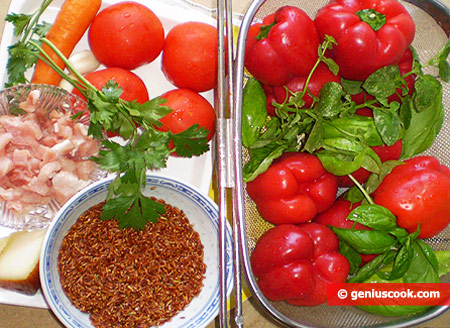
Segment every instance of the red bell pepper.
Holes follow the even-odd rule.
[[[441,164],[436,158],[429,156],[417,156],[396,167],[385,177],[380,185],[373,194],[373,199],[376,204],[383,206],[390,210],[397,218],[397,224],[411,233],[417,230],[420,223],[420,233],[419,238],[429,238],[441,232],[450,222],[450,172],[449,168]]]
[[[314,223],[305,223],[299,225],[285,224],[277,226],[265,232],[258,241],[250,257],[250,261],[254,276],[258,281],[258,285],[264,296],[270,300],[277,301],[284,300],[294,305],[305,306],[314,306],[326,302],[326,283],[331,282],[342,283],[346,281],[350,268],[348,260],[338,252],[339,242],[335,234],[326,226]]]
[[[273,162],[267,171],[257,176],[254,180],[247,183],[247,192],[250,197],[255,203],[259,212],[264,219],[274,224],[291,223],[301,223],[309,221],[319,213],[324,211],[330,207],[335,202],[337,191],[337,182],[336,177],[326,171],[317,157],[307,153],[291,152],[287,152]]]
[[[335,82],[340,83],[341,79],[339,74],[335,75],[331,72],[327,65],[321,62],[314,71],[308,83],[306,92],[302,99],[306,103],[300,108],[310,108],[313,102],[313,97],[318,97],[320,91],[325,84],[329,82]],[[286,88],[293,93],[303,92],[308,75],[303,76],[295,76],[290,79],[286,85],[277,87],[263,86],[267,99],[280,104],[286,101],[290,94],[287,93]],[[272,104],[268,102],[268,111],[269,115],[274,115],[274,110]]]
[[[331,0],[328,4],[319,10],[314,21],[322,39],[326,35],[330,35],[337,41],[337,45],[333,48],[333,56],[340,69],[341,77],[352,80],[364,80],[371,74],[381,67],[397,64],[414,39],[415,31],[415,25],[413,19],[403,5],[396,0]]]
[[[318,58],[319,36],[313,21],[304,11],[296,7],[290,6],[283,6],[274,13],[265,17],[262,23],[253,24],[248,31],[246,44],[244,64],[247,69],[256,79],[265,84],[273,86],[281,86],[286,84],[293,75],[308,75]]]

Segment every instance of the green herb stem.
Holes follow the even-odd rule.
[[[375,204],[373,200],[369,194],[367,192],[363,186],[350,174],[348,174],[348,176],[361,192],[368,202],[369,204],[373,205]]]
[[[33,27],[34,26],[36,25],[42,14],[52,2],[54,0],[44,0],[39,9],[32,15],[33,17],[28,25]],[[26,31],[23,35],[21,39],[21,42],[23,42],[27,41],[30,35],[33,31],[32,27],[31,29],[26,29]]]

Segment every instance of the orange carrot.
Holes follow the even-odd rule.
[[[66,0],[60,10],[54,22],[46,36],[64,55],[65,57],[69,57],[73,50],[88,28],[101,6],[101,0]],[[58,85],[61,79],[59,75],[42,60],[38,60],[36,64],[31,83],[44,84]],[[43,48],[61,69],[66,68],[61,59],[44,43]]]

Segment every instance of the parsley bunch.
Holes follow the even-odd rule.
[[[148,221],[155,222],[164,212],[164,206],[157,202],[143,195],[142,190],[146,183],[146,171],[164,168],[171,153],[176,151],[178,156],[189,157],[201,155],[209,150],[207,138],[208,130],[195,124],[183,132],[175,134],[169,131],[165,132],[156,129],[162,125],[159,120],[172,111],[168,106],[164,106],[165,99],[157,97],[142,104],[132,101],[125,101],[119,97],[123,90],[111,79],[102,90],[98,90],[75,69],[64,55],[45,37],[46,30],[43,25],[37,25],[38,18],[52,0],[46,0],[34,15],[12,14],[6,19],[14,24],[16,37],[22,37],[17,43],[9,48],[8,76],[10,85],[29,82],[24,77],[26,70],[33,67],[37,59],[41,59],[82,93],[87,100],[90,119],[88,133],[92,137],[101,141],[101,147],[98,156],[91,158],[101,169],[117,175],[109,187],[109,194],[103,209],[101,219],[118,219],[120,228],[130,227],[137,230],[144,229]],[[72,75],[61,69],[41,47],[43,43],[47,44],[63,61]],[[118,142],[103,138],[108,131],[117,133],[125,142]],[[84,113],[77,113],[74,118],[82,115]],[[35,35],[39,39],[31,39]]]
[[[27,42],[34,34],[42,37],[46,35],[51,25],[45,22],[38,24],[39,18],[53,0],[44,0],[40,7],[33,14],[14,13],[8,14],[5,19],[8,22],[12,23],[14,27],[14,36],[19,38],[17,42],[8,47],[9,59],[8,57],[7,68],[8,80],[5,86],[11,86],[20,83],[25,83],[29,82],[24,75],[26,71],[34,66],[37,60],[37,49],[35,48]]]

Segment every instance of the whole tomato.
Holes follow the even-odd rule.
[[[135,100],[141,104],[149,100],[149,95],[145,84],[139,76],[128,70],[117,67],[110,67],[89,73],[84,76],[93,86],[100,90],[105,86],[108,81],[112,80],[116,82],[122,90],[120,98],[127,101],[131,101]],[[83,97],[78,89],[74,89],[73,93],[79,96]]]
[[[294,305],[305,306],[315,306],[326,302],[326,285],[330,282],[345,282],[349,273],[349,264],[347,259],[338,252],[339,244],[338,238],[328,227],[315,223],[305,223],[300,225],[286,224],[281,224],[265,232],[258,241],[250,257],[250,262],[254,276],[263,295],[270,300],[277,301],[284,300]]]
[[[157,128],[162,131],[170,131],[173,133],[181,133],[194,124],[198,124],[200,128],[203,127],[209,131],[207,137],[208,141],[212,139],[215,133],[215,125],[216,117],[214,109],[210,103],[201,95],[189,89],[174,89],[163,94],[160,96],[168,101],[161,105],[171,107],[172,112],[160,119],[163,125]]]
[[[217,84],[218,60],[218,37],[217,28],[211,25],[200,22],[186,22],[177,25],[168,32],[163,48],[161,68],[167,79],[175,86],[179,88],[191,89],[196,92],[203,92],[213,89]]]
[[[287,152],[273,162],[267,171],[257,176],[254,180],[247,183],[247,192],[250,197],[255,203],[262,218],[274,224],[293,223],[301,223],[306,222],[314,218],[317,214],[326,210],[334,203],[337,191],[337,182],[336,177],[325,171],[319,159],[315,156],[307,153],[291,152]]]
[[[417,156],[396,167],[385,177],[380,185],[373,194],[373,199],[376,204],[383,206],[390,210],[397,218],[397,224],[411,233],[417,230],[420,223],[420,233],[419,238],[429,238],[441,232],[450,222],[450,170],[439,162],[436,158],[429,156]]]
[[[245,66],[250,73],[258,80],[263,83],[272,86],[283,86],[294,76],[299,76],[308,75],[318,58],[318,49],[320,42],[316,26],[309,16],[302,10],[293,6],[284,6],[279,8],[276,12],[265,17],[261,23],[253,24],[250,28],[247,37],[245,52]]]
[[[131,71],[117,67],[110,67],[89,73],[84,76],[96,89],[100,90],[106,85],[108,81],[112,80],[118,84],[122,91],[120,98],[126,101],[136,101],[141,104],[147,102],[149,99],[148,91],[144,83],[140,77]],[[107,136],[112,137],[117,136],[118,132],[107,131]],[[84,97],[76,87],[72,92],[84,99]]]
[[[100,12],[94,19],[88,32],[88,40],[90,48],[97,59],[106,66],[111,67],[119,67],[131,70],[143,65],[151,62],[157,58],[161,52],[163,47],[165,31],[159,18],[147,7],[141,4],[130,1],[125,1],[111,5]]]

